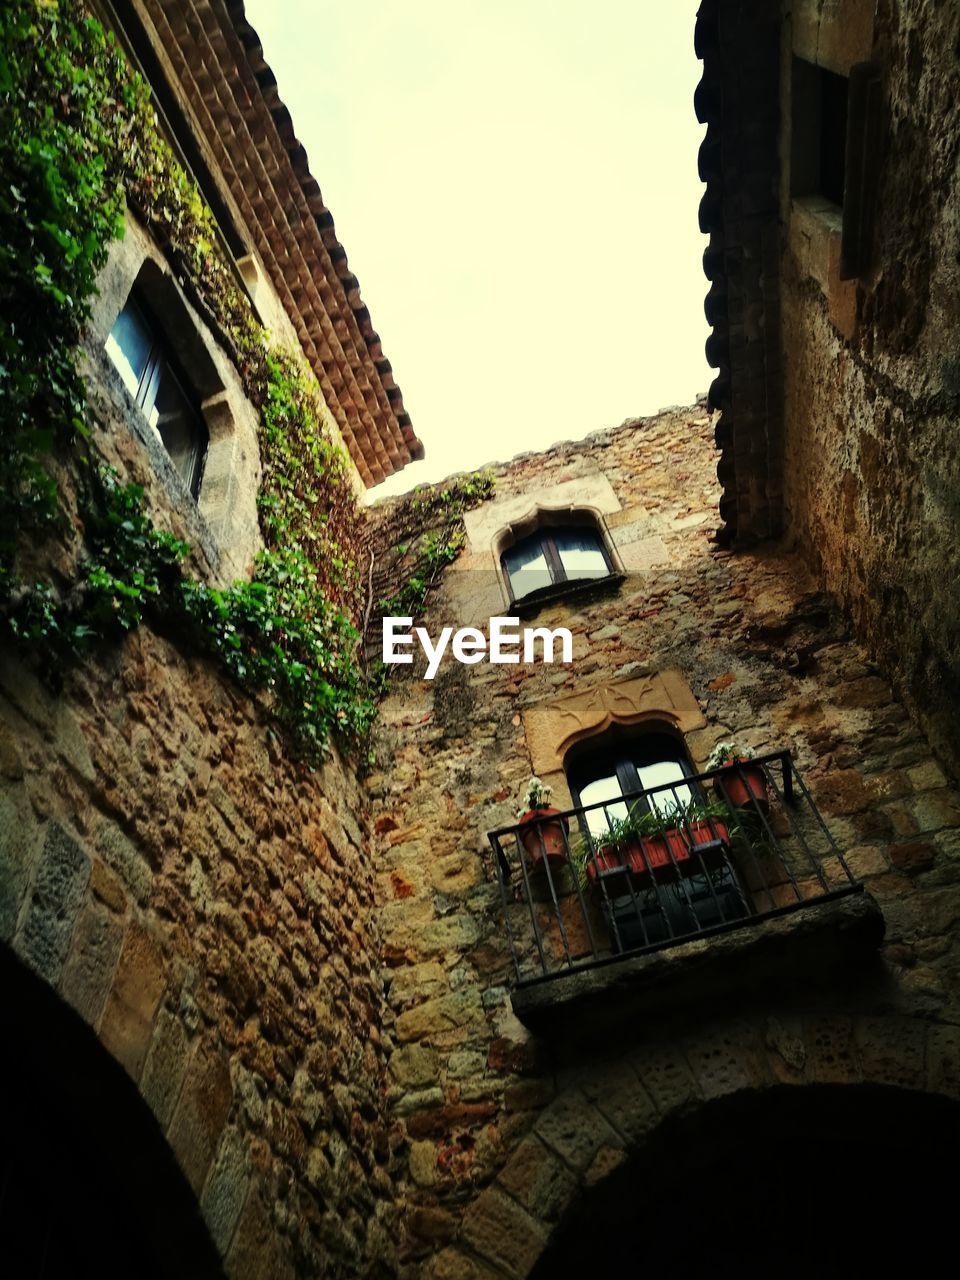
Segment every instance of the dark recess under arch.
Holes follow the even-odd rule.
[[[19,1280],[222,1280],[223,1272],[192,1193],[151,1111],[131,1080],[78,1015],[6,947],[0,946],[0,1004],[3,1030],[0,1075],[3,1121],[0,1131],[0,1275]]]

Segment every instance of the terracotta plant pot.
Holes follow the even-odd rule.
[[[526,811],[519,821],[520,838],[531,862],[533,871],[541,866],[544,854],[551,867],[565,865],[567,861],[567,847],[565,835],[569,828],[568,820],[559,817],[556,821],[546,821],[553,815],[558,815],[561,810],[551,807]]]
[[[738,761],[728,760],[721,766],[724,772],[714,779],[714,790],[720,798],[737,808],[752,808],[755,802],[765,813],[769,808],[768,786],[763,770],[757,766],[752,766],[747,758]]]
[[[599,871],[607,871],[626,866],[636,885],[641,886],[653,877],[659,880],[671,878],[675,868],[683,875],[695,874],[718,863],[729,846],[729,831],[724,822],[700,820],[691,823],[689,827],[669,829],[661,835],[634,839],[620,847],[606,846],[597,851],[595,860],[588,862],[586,869],[588,878],[595,882]],[[721,847],[708,848],[702,853],[697,852],[698,846],[712,846],[718,840]]]

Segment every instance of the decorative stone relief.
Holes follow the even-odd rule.
[[[564,755],[576,741],[601,732],[613,723],[630,724],[650,720],[666,721],[682,733],[701,728],[707,723],[698,702],[679,669],[671,668],[657,673],[620,682],[598,685],[588,690],[529,708],[523,714],[525,733],[534,773],[540,776],[562,771]]]

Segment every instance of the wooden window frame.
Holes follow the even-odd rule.
[[[561,522],[550,526],[542,526],[514,542],[500,553],[500,563],[506,582],[511,603],[536,600],[542,593],[551,594],[557,587],[567,583],[575,585],[601,582],[615,573],[615,568],[601,531],[591,522]],[[604,562],[606,572],[592,577],[569,577],[565,571],[555,539],[555,533],[573,531],[581,534],[586,531],[593,535]],[[539,543],[551,578],[550,583],[519,596],[515,592],[512,576],[506,564],[506,558],[518,548]]]
[[[130,308],[136,312],[151,340],[143,372],[133,399],[148,422],[164,376],[169,377],[175,384],[190,414],[197,438],[190,480],[185,482],[193,499],[198,502],[209,445],[209,431],[195,397],[190,390],[190,384],[163,337],[162,328],[141,292],[134,288],[117,317]],[[173,457],[167,451],[173,465]]]

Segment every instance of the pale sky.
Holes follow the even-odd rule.
[[[693,94],[701,69],[692,49],[697,0],[364,0],[248,0],[246,5],[357,279],[427,457],[370,492],[374,498],[601,429],[672,404],[690,403],[713,378],[705,360],[703,238],[698,229],[697,150],[704,131],[693,113]]]

